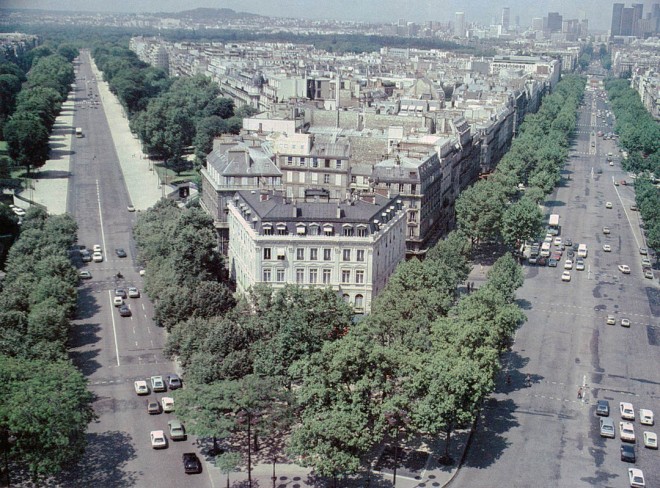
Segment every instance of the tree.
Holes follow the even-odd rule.
[[[480,181],[461,193],[456,202],[456,216],[458,227],[471,239],[473,244],[486,237],[492,236],[496,233],[504,209],[505,197],[502,188],[488,181]]]
[[[226,452],[215,458],[215,463],[216,467],[219,468],[222,473],[226,475],[227,483],[227,487],[229,488],[230,484],[229,476],[231,472],[237,471],[241,461],[241,457],[239,453],[233,452]]]
[[[502,217],[501,229],[501,233],[504,240],[508,245],[513,246],[534,238],[539,235],[543,228],[543,217],[537,204],[527,198],[523,198],[518,201],[508,206]]]
[[[77,463],[82,456],[86,441],[87,426],[94,417],[92,406],[92,395],[86,388],[87,382],[81,373],[68,361],[49,362],[40,360],[21,360],[0,355],[0,379],[4,387],[3,400],[0,404],[0,428],[10,432],[17,439],[8,454],[13,461],[26,467],[35,480],[58,473],[65,467]]]
[[[50,150],[48,144],[49,135],[47,130],[43,123],[37,115],[30,113],[21,112],[13,115],[5,125],[4,130],[4,137],[7,142],[9,155],[18,165],[25,166],[29,175],[30,167],[40,167],[47,161]]]

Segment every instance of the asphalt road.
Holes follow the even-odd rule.
[[[96,104],[98,93],[87,57],[83,55],[78,69],[74,126],[83,128],[84,138],[72,138],[71,173],[67,209],[79,225],[79,243],[89,248],[98,243],[103,247],[104,261],[100,263],[77,263],[81,268],[91,271],[93,278],[80,285],[79,315],[74,323],[71,355],[75,363],[89,379],[91,389],[96,396],[94,408],[99,420],[89,426],[87,452],[75,472],[67,474],[61,482],[63,486],[125,487],[129,486],[192,487],[212,486],[208,471],[193,476],[184,474],[181,459],[182,452],[197,451],[191,436],[185,441],[171,442],[166,450],[153,450],[150,445],[150,430],[164,430],[167,434],[167,421],[176,414],[149,415],[146,410],[146,399],[166,395],[151,393],[148,398],[135,395],[133,383],[136,379],[147,379],[152,375],[164,375],[174,372],[174,364],[162,355],[166,333],[153,322],[153,306],[143,293],[142,298],[126,299],[132,312],[132,318],[121,317],[111,301],[116,287],[142,286],[131,230],[137,215],[127,211],[129,199],[106,118],[101,103]],[[120,258],[115,255],[115,248],[124,248],[129,257]],[[124,275],[123,279],[115,278],[118,270]]]
[[[504,371],[497,391],[488,402],[462,468],[450,486],[466,487],[531,486],[574,487],[586,486],[628,487],[627,468],[633,466],[619,459],[620,440],[600,438],[595,408],[596,399],[609,400],[617,430],[620,417],[618,410],[619,402],[628,400],[636,409],[649,408],[660,415],[658,388],[660,383],[659,354],[660,335],[657,279],[653,281],[643,278],[638,249],[643,241],[638,214],[629,208],[635,197],[631,186],[614,186],[614,180],[630,179],[621,169],[615,142],[597,137],[598,130],[610,131],[605,119],[596,117],[596,110],[605,108],[605,102],[587,91],[585,107],[580,111],[577,139],[563,173],[566,178],[547,203],[549,213],[560,214],[561,236],[588,245],[589,252],[584,271],[571,270],[571,282],[561,282],[564,259],[557,268],[525,266],[526,281],[517,294],[528,319],[518,332],[507,362],[512,382],[507,386]],[[660,486],[660,453],[644,448],[641,438],[644,430],[658,431],[657,426],[642,428],[638,418],[635,422],[637,466],[645,472],[647,486]],[[628,264],[633,272],[624,276],[617,269],[617,264]],[[617,325],[605,325],[607,313],[616,315]],[[629,329],[620,326],[620,319],[626,317],[633,323]],[[524,387],[524,376],[529,373],[534,381],[531,387]],[[615,154],[615,164],[612,168],[606,161],[609,151]],[[585,397],[579,401],[577,394],[579,386],[584,386]],[[602,226],[610,226],[610,236],[603,235]],[[601,248],[606,242],[613,250],[608,253]],[[605,209],[607,200],[613,203],[613,209]]]

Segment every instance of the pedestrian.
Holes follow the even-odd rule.
[[[577,397],[580,401],[582,398],[582,389],[581,387],[578,390]]]

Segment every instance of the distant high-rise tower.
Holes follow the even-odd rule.
[[[611,34],[612,36],[621,35],[621,24],[622,12],[624,7],[624,3],[614,3],[612,13]]]
[[[506,7],[502,8],[501,18],[501,22],[502,30],[505,31],[509,30],[510,24],[510,9],[509,7]]]
[[[643,9],[644,5],[640,3],[632,4],[633,12],[632,35],[639,36],[640,34],[639,23],[643,18]]]
[[[549,12],[547,19],[547,28],[549,32],[561,32],[562,28],[563,17],[557,12]]]
[[[458,37],[465,37],[466,32],[465,23],[465,16],[464,12],[455,12],[455,18],[454,35]]]
[[[624,36],[633,36],[633,29],[635,18],[635,9],[633,8],[624,7],[621,12],[621,18],[620,31],[619,35]]]
[[[538,31],[542,31],[543,29],[543,18],[540,17],[536,17],[532,19],[532,30]]]

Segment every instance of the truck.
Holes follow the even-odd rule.
[[[549,218],[548,229],[548,233],[549,233],[556,236],[560,233],[559,222],[559,215],[557,214],[551,214]]]
[[[83,131],[81,127],[76,127],[75,131],[76,137],[81,138],[83,137]]]
[[[551,244],[550,242],[544,242],[541,247],[540,257],[548,257],[550,256]]]
[[[578,257],[585,258],[587,257],[588,253],[587,245],[585,244],[579,244],[578,249],[578,254],[577,252]]]

